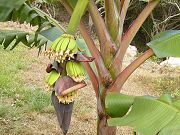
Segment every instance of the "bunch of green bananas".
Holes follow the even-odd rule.
[[[64,104],[68,104],[74,101],[77,96],[77,91],[74,91],[67,94],[68,95],[60,96],[55,92],[55,94],[59,101],[60,102]]]
[[[66,69],[67,75],[71,77],[75,82],[80,82],[86,79],[85,75],[85,71],[83,66],[80,62],[71,60],[72,61],[67,61],[66,65]]]
[[[48,86],[47,86],[49,90],[54,90],[54,87],[56,82],[59,78],[60,77],[64,76],[68,76],[76,82],[83,82],[81,81],[85,80],[85,72],[84,68],[80,62],[78,61],[73,60],[74,58],[74,54],[77,54],[78,52],[78,47],[75,39],[74,36],[73,36],[69,34],[63,34],[52,43],[50,47],[45,53],[45,54],[53,57],[55,61],[59,63],[58,67],[60,65],[65,69],[64,71],[60,71],[52,70],[49,74],[46,82]],[[63,96],[62,96],[55,92],[55,94],[60,102],[66,104],[68,104],[74,101],[76,96],[77,96],[77,90],[72,92],[71,92]]]
[[[78,51],[78,47],[75,39],[74,36],[73,36],[69,34],[65,34],[61,35],[61,37],[57,38],[51,45],[49,49],[45,52],[45,55],[53,56],[55,60],[59,62],[60,64],[60,62],[64,63],[62,62],[67,58],[69,59],[74,57],[74,53],[75,55]]]
[[[60,73],[56,72],[58,71],[53,70],[48,74],[47,81],[46,79],[47,86],[46,86],[48,90],[50,90],[54,87],[53,86],[58,78],[61,76]]]
[[[53,90],[53,87],[55,83],[58,79],[60,77],[61,77],[60,73],[56,72],[58,71],[53,70],[48,74],[47,81],[46,79],[47,86],[46,86],[49,91]],[[59,96],[55,91],[55,94],[57,97],[59,101],[60,102],[66,104],[68,104],[74,101],[77,96],[77,91],[72,91],[74,92],[71,92],[63,96]]]

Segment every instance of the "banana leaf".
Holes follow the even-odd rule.
[[[27,46],[32,48],[33,47],[35,46],[39,48],[40,47],[46,44],[49,41],[46,38],[41,35],[38,35],[36,39],[35,41],[35,39],[36,35],[33,33],[17,30],[6,30],[0,29],[0,44],[4,46],[4,50],[5,49],[10,46],[11,46],[10,48],[11,50],[15,48],[19,43],[22,43]]]
[[[106,112],[113,117],[108,120],[108,124],[111,126],[129,126],[133,127],[134,131],[137,132],[141,133],[145,135],[155,135],[159,133],[162,135],[176,135],[180,129],[180,100],[174,101],[170,96],[164,95],[159,98],[152,97],[148,96],[138,96],[140,97],[133,96],[129,96],[123,95],[119,93],[110,93],[110,94],[106,99],[106,108],[108,108],[112,107],[110,111],[110,109]],[[111,101],[114,100],[113,102]]]
[[[180,57],[180,30],[166,30],[168,31],[164,31],[156,35],[151,42],[147,43],[147,44],[151,49],[152,47],[153,52],[155,53],[157,57],[161,58],[166,57]]]

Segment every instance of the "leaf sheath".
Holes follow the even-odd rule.
[[[142,25],[143,23],[152,11],[157,5],[160,1],[161,0],[155,0],[153,1],[148,3],[148,4],[139,15],[133,23],[125,33],[122,38],[121,46],[120,47],[111,65],[110,70],[111,68],[111,73],[114,75],[118,75],[121,71],[122,65],[122,61],[124,57],[126,51],[129,45],[138,31]]]
[[[143,54],[135,60],[120,73],[117,78],[114,82],[109,88],[107,91],[110,92],[114,91],[119,92],[121,89],[123,85],[131,74],[145,61],[154,54],[152,50],[153,49],[150,49],[148,50]]]

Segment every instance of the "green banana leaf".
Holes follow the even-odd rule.
[[[37,36],[36,41],[35,38],[35,34],[27,32],[16,30],[4,30],[0,29],[0,45],[3,45],[5,49],[10,46],[11,46],[11,49],[15,49],[13,48],[16,47],[20,42],[29,47],[31,47],[35,46],[39,48],[40,47],[47,43],[49,41],[46,38],[40,35]]]
[[[179,113],[175,116],[177,117],[173,117],[175,118],[163,128],[158,135],[179,135],[180,131],[180,113]]]
[[[29,23],[34,26],[38,26],[38,30],[33,33],[22,32],[19,32],[18,31],[19,30],[6,31],[6,36],[2,35],[4,32],[2,29],[0,33],[1,40],[0,38],[0,43],[4,42],[4,48],[7,48],[12,41],[17,38],[14,35],[14,33],[18,33],[17,37],[18,37],[16,41],[18,41],[13,45],[13,49],[19,42],[23,42],[25,45],[29,46],[33,44],[35,46],[39,48],[46,43],[50,44],[52,40],[51,40],[48,38],[57,37],[53,30],[50,29],[56,27],[56,30],[57,28],[60,34],[64,33],[64,28],[55,20],[49,16],[44,12],[39,9],[32,7],[26,3],[24,2],[26,1],[19,0],[16,2],[13,0],[8,1],[4,0],[0,0],[0,7],[1,7],[0,11],[5,11],[9,14],[5,14],[2,12],[0,12],[0,20],[1,22],[10,21],[17,21],[21,23],[25,23],[23,22]],[[27,39],[25,39],[25,34],[28,35],[33,35],[29,37],[29,41],[27,43]],[[48,34],[52,36],[50,37],[46,36],[46,38],[42,35],[46,35]],[[9,8],[7,8],[7,5],[8,5]],[[6,4],[2,4],[5,3],[7,3]],[[13,32],[12,33],[12,34],[9,33]],[[21,33],[21,37],[20,34],[20,33]],[[5,43],[4,41],[5,39]]]
[[[49,28],[45,30],[40,32],[39,34],[40,34],[45,37],[49,40],[53,42],[54,41],[63,34],[63,31],[61,31],[56,27],[53,27]]]
[[[151,42],[147,43],[147,44],[151,49],[152,47],[152,49],[157,56],[157,57],[161,58],[166,57],[180,57],[180,30],[168,30],[163,32],[162,32],[156,35]]]
[[[121,117],[125,115],[128,111],[132,104],[133,104],[134,98],[133,96],[123,95],[125,94],[110,93],[112,94],[108,94],[105,101],[106,111],[110,117],[111,116],[112,118],[117,117]],[[121,108],[121,109],[119,108],[120,106]],[[122,100],[119,100],[120,99]]]
[[[111,126],[129,126],[133,127],[136,132],[142,133],[145,135],[157,135],[155,134],[159,133],[162,135],[176,135],[177,132],[173,132],[175,131],[179,131],[180,129],[180,120],[179,122],[180,116],[180,100],[174,101],[173,101],[172,97],[170,101],[169,96],[165,95],[158,98],[146,96],[134,97],[134,101],[132,96],[126,96],[119,93],[109,93],[111,94],[107,96],[106,101],[106,108],[109,108],[107,112],[110,116],[116,116],[116,118],[110,118],[107,123]],[[111,109],[109,106],[113,106]],[[111,101],[114,100],[113,102]]]
[[[21,7],[22,3],[23,5],[26,0],[0,0],[0,21],[6,21],[9,17],[13,10],[18,8]]]
[[[34,26],[38,26],[38,32],[45,28],[46,27],[53,27],[55,26],[61,30],[59,31],[64,31],[64,28],[54,19],[48,15],[46,13],[35,7],[32,7],[26,3],[24,2],[27,0],[17,0],[19,1],[13,0],[8,0],[10,1],[4,0],[0,0],[0,11],[4,11],[7,13],[5,14],[4,12],[0,12],[0,22],[11,21],[17,21],[21,23],[25,23],[23,22],[29,23]],[[8,9],[7,7],[8,4]]]

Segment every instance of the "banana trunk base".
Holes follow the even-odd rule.
[[[112,126],[111,127],[107,125],[107,118],[105,116],[101,119],[98,119],[98,123],[96,124],[98,124],[97,129],[97,135],[116,135],[116,127]]]

